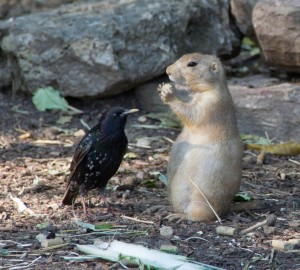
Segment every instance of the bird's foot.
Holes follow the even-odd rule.
[[[108,212],[109,213],[114,216],[115,216],[115,214],[110,204],[107,200],[105,196],[103,194],[101,190],[100,192],[100,196],[106,207]]]
[[[93,216],[89,211],[85,210],[83,216],[84,214],[84,218],[90,221],[92,221],[93,217]]]
[[[164,218],[167,219],[169,221],[176,221],[176,223],[179,223],[188,219],[187,216],[187,214],[181,213],[173,213],[171,214],[170,214],[166,217]]]

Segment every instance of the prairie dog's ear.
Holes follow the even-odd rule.
[[[211,65],[211,69],[214,73],[218,72],[218,68],[219,70],[217,62],[213,62]]]

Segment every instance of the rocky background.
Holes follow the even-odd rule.
[[[240,129],[242,133],[256,132],[261,133],[268,132],[271,137],[276,137],[281,140],[299,140],[300,124],[300,87],[293,80],[300,72],[300,2],[296,0],[216,0],[209,1],[199,0],[150,1],[146,0],[109,0],[90,1],[76,0],[52,1],[34,0],[1,0],[0,5],[0,89],[11,87],[14,94],[20,90],[33,93],[37,88],[51,86],[58,90],[63,96],[80,98],[85,97],[106,98],[135,88],[136,96],[144,108],[151,111],[167,110],[159,101],[155,92],[158,83],[166,79],[163,75],[167,66],[184,53],[197,51],[205,53],[218,55],[228,67],[231,89],[236,106]],[[242,39],[246,36],[257,43],[262,53],[258,55],[244,57],[240,53],[243,48]],[[240,72],[234,72],[234,66],[239,68],[247,66],[252,70],[244,80],[233,78]],[[259,60],[263,67],[258,71],[252,68]],[[257,73],[261,75],[252,77]]]
[[[121,269],[120,264],[98,259],[68,262],[64,256],[83,255],[75,245],[92,244],[97,238],[106,241],[117,240],[129,243],[138,243],[156,250],[166,246],[172,251],[195,261],[230,270],[245,269],[300,269],[300,164],[299,145],[288,140],[300,141],[300,59],[299,54],[300,0],[258,0],[110,0],[103,1],[64,0],[0,0],[0,264],[0,269],[73,269],[112,270]],[[222,220],[222,224],[238,230],[248,230],[247,234],[222,235],[216,232],[219,222],[174,222],[165,219],[173,210],[167,207],[151,213],[149,207],[157,205],[169,206],[165,175],[172,142],[181,130],[160,100],[156,90],[159,83],[166,81],[165,68],[183,53],[195,51],[216,54],[223,60],[227,74],[229,87],[234,100],[239,128],[248,149],[244,151],[242,182],[239,195],[234,203],[237,208]],[[129,108],[139,108],[140,112],[129,117],[126,129],[129,143],[128,154],[106,188],[105,195],[113,209],[114,217],[108,213],[97,191],[89,193],[89,211],[96,218],[94,224],[113,226],[111,230],[96,234],[74,222],[82,219],[82,207],[78,199],[74,206],[60,207],[65,188],[71,161],[76,145],[89,127],[97,123],[102,112],[116,104]],[[67,99],[70,111],[56,110],[38,111],[36,105],[44,105],[38,101],[34,103],[37,88],[52,87]],[[292,149],[287,156],[278,156],[269,149]],[[41,234],[50,238],[40,244],[36,237]],[[146,269],[140,264],[128,265],[129,269]],[[254,142],[268,148],[248,148]],[[277,218],[276,224],[268,222],[274,214]],[[83,112],[75,115],[74,108]],[[60,238],[62,245],[54,241]]]

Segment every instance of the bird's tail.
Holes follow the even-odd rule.
[[[75,200],[79,192],[79,190],[76,183],[72,182],[71,181],[68,185],[65,193],[62,200],[62,204],[67,205],[72,205],[73,201],[74,200]]]

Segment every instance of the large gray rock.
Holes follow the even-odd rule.
[[[186,51],[200,51],[207,53],[222,55],[228,55],[234,52],[240,45],[239,40],[231,26],[228,13],[229,5],[228,1],[220,0],[177,0],[169,1],[151,0],[114,0],[106,1],[102,0],[93,3],[74,4],[63,6],[53,11],[20,17],[12,21],[7,21],[0,23],[0,35],[4,36],[2,43],[2,51],[8,58],[13,74],[13,85],[19,85],[21,89],[33,92],[39,87],[52,86],[60,90],[64,96],[109,96],[134,87],[140,83],[164,73],[166,66],[172,62]]]
[[[255,40],[255,34],[252,23],[252,12],[255,5],[259,0],[230,0],[230,4],[231,12],[239,29],[242,33],[244,35],[252,39],[253,40]]]
[[[300,30],[300,0],[265,0],[263,1],[259,1],[254,8],[252,16],[255,32],[265,58],[268,63],[275,66],[283,67],[287,70],[300,73],[300,40],[299,36]]]
[[[300,142],[300,86],[296,84],[284,83],[280,83],[279,79],[268,77],[261,75],[255,75],[242,78],[228,78],[228,84],[235,106],[237,120],[240,133],[264,136],[266,131],[271,139],[276,137],[279,141],[294,140]],[[157,93],[157,87],[162,81],[169,82],[167,78],[163,80],[155,80],[149,83],[144,84],[138,87],[135,91],[136,96],[143,109],[152,112],[168,112],[170,108],[162,103]]]
[[[278,85],[255,88],[251,88],[246,86],[236,85],[229,85],[229,89],[233,98],[234,103],[236,107],[236,111],[238,126],[241,133],[259,135],[264,136],[266,131],[268,133],[269,137],[284,141],[292,140],[300,142],[300,86],[296,84],[283,83]]]
[[[25,14],[42,11],[48,10],[59,6],[66,3],[69,3],[77,1],[85,1],[83,0],[30,0],[1,0],[0,3],[0,19],[15,17]]]

